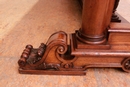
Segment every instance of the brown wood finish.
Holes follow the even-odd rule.
[[[83,3],[82,22],[82,27],[74,33],[70,34],[70,38],[68,38],[68,36],[65,32],[61,31],[55,33],[51,35],[46,44],[42,43],[39,47],[40,48],[35,48],[34,49],[32,45],[27,45],[21,56],[21,57],[18,62],[19,66],[19,71],[20,73],[29,74],[44,74],[55,75],[53,74],[60,75],[85,75],[85,71],[87,68],[96,67],[107,67],[122,68],[125,72],[130,72],[130,49],[127,48],[130,46],[130,40],[126,39],[126,38],[130,37],[130,24],[127,22],[119,22],[119,18],[114,19],[117,21],[111,22],[111,18],[113,19],[113,14],[115,15],[115,10],[118,6],[119,0],[83,0],[82,3]],[[68,40],[70,40],[70,42],[68,45]],[[119,16],[114,16],[114,17],[118,17]]]
[[[106,42],[105,34],[107,27],[110,22],[110,20],[111,18],[114,5],[114,0],[102,0],[104,1],[98,0],[85,0],[83,4],[83,8],[82,17],[83,17],[82,22],[82,26],[78,35],[79,35],[80,38],[79,39],[84,42],[90,44],[101,44]]]

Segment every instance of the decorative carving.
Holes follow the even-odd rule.
[[[121,22],[121,21],[118,16],[117,16],[115,12],[116,12],[117,6],[118,8],[119,2],[121,0],[115,0],[115,3],[112,16],[111,21],[114,22]]]
[[[44,63],[40,64],[39,66],[37,66],[36,70],[59,70],[60,64],[49,64]]]
[[[27,64],[34,64],[40,60],[41,60],[42,57],[45,51],[46,47],[46,46],[43,42],[39,47],[38,49],[33,49],[33,46],[31,45],[27,45],[23,52],[19,61],[18,62],[19,66],[22,67],[23,67]]]
[[[130,58],[126,58],[123,62],[122,65],[122,69],[127,72],[130,72]]]
[[[21,57],[18,62],[20,69],[19,68],[20,72],[23,70],[53,70],[51,69],[55,70],[59,70],[63,68],[67,69],[72,67],[72,64],[68,64],[68,63],[74,61],[75,57],[70,55],[70,51],[69,48],[70,48],[67,44],[67,34],[61,31],[59,32],[57,32],[51,35],[47,43],[46,44],[42,43],[39,47],[40,48],[33,48],[33,46],[31,45],[27,45],[24,50],[21,56]],[[55,56],[54,60],[51,64],[50,61],[48,64],[48,58],[49,60],[53,58],[49,58],[51,57],[54,57]],[[58,62],[59,63],[54,63],[54,62]],[[66,65],[65,63],[67,62],[68,62]],[[62,65],[63,63],[64,63],[64,65]]]

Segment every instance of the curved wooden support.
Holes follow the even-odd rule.
[[[74,70],[73,66],[73,62],[77,59],[75,58],[77,57],[70,55],[70,48],[67,44],[67,34],[61,31],[59,32],[57,32],[51,35],[47,43],[46,44],[42,43],[39,47],[40,48],[33,48],[33,46],[31,45],[27,45],[21,56],[21,57],[18,62],[19,66],[19,72],[22,73],[27,73],[44,74],[55,74],[53,73],[58,74],[77,75],[86,74],[83,72],[78,71],[78,72],[74,72],[75,70],[76,69],[76,71],[77,71],[77,68],[75,68]]]
[[[60,67],[60,63],[62,62],[60,58],[59,57],[67,52],[68,48],[67,41],[67,34],[61,31],[56,33],[55,33],[52,35],[50,37],[47,43],[46,44],[42,43],[39,47],[40,48],[33,48],[33,46],[31,45],[27,45],[21,56],[21,57],[18,62],[18,63],[20,67],[20,71],[23,70],[41,70],[52,69],[56,69],[56,70]],[[51,63],[53,64],[50,63],[51,61],[55,62],[55,61],[59,64],[55,64]],[[55,58],[51,58],[53,57],[55,56]],[[49,64],[48,63],[49,60]]]

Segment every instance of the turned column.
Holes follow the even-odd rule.
[[[106,35],[107,29],[110,23],[113,10],[114,6],[115,0],[84,0],[83,3],[82,21],[82,26],[80,30],[78,32],[78,39],[83,42],[89,44],[104,44],[106,41]]]

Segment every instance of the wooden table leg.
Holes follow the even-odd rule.
[[[112,23],[110,22],[113,11],[115,0],[84,0],[83,5],[82,25],[81,29],[77,30],[76,33],[71,34],[69,38],[68,37],[66,33],[62,31],[57,32],[51,35],[49,39],[46,44],[42,43],[39,47],[40,48],[35,48],[34,49],[32,45],[27,45],[24,50],[18,62],[19,66],[19,71],[20,73],[31,74],[46,74],[53,75],[51,74],[62,75],[85,75],[85,71],[87,68],[94,67],[111,67],[122,68],[125,72],[130,72],[130,49],[126,48],[130,46],[130,40],[126,39],[126,38],[130,37],[130,24],[128,23]],[[70,44],[67,44],[69,39],[70,41]]]
[[[92,0],[94,1],[90,0],[84,0],[83,6],[82,19],[82,26],[80,30],[79,29],[78,39],[85,43],[90,44],[101,44],[106,43],[106,31],[108,27],[108,26],[110,23],[113,9],[115,1],[116,0]]]

